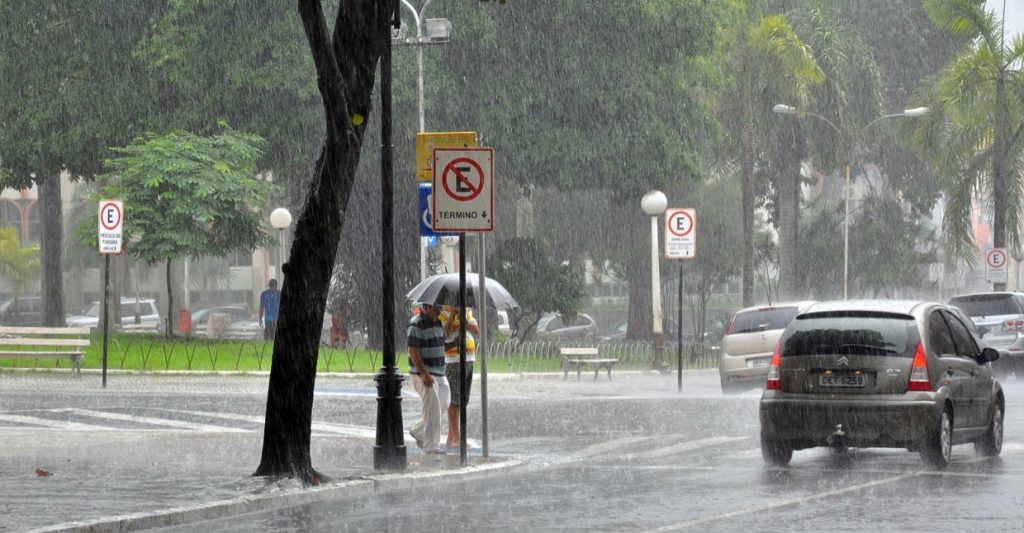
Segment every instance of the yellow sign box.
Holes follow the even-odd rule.
[[[425,132],[416,134],[416,180],[432,182],[433,178],[433,148],[473,148],[477,146],[477,132]]]

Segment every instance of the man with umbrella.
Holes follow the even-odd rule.
[[[446,375],[444,336],[444,329],[439,319],[439,308],[428,302],[419,302],[419,312],[411,319],[407,332],[407,341],[409,357],[409,371],[413,386],[421,400],[421,418],[409,431],[419,447],[427,453],[445,453],[439,444],[442,406],[447,409],[450,398],[450,390]]]

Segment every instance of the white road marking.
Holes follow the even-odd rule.
[[[102,426],[50,419],[28,416],[9,414],[0,414],[0,421],[11,422],[49,428],[55,428],[65,430],[77,430],[81,431],[88,430],[113,430],[113,428]]]
[[[718,436],[713,437],[688,441],[669,446],[654,449],[641,452],[624,454],[619,457],[623,460],[627,460],[654,458],[688,452],[708,447],[740,441],[747,440],[747,437],[739,437]]]
[[[199,431],[223,433],[224,432],[248,432],[244,429],[193,423],[175,420],[131,415],[98,411],[70,408],[66,409],[60,409],[56,411],[71,413],[80,416],[96,418],[140,423]]]
[[[749,514],[762,512],[789,506],[797,505],[819,499],[862,490],[899,481],[920,475],[926,472],[911,472],[878,480],[814,494],[805,497],[783,500],[767,505],[739,510],[700,518],[689,521],[648,530],[644,533],[660,533],[680,530]]]
[[[350,436],[364,438],[375,438],[376,432],[374,428],[350,425],[321,422],[313,422],[311,427],[312,431],[317,432]],[[254,423],[261,425],[265,423],[265,417],[257,415],[248,415],[231,413],[180,410],[168,409],[158,409],[166,412],[239,421]]]

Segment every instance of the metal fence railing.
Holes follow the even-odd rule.
[[[108,369],[155,371],[167,370],[204,371],[265,371],[270,369],[274,344],[258,339],[226,339],[217,341],[199,337],[183,336],[170,340],[158,334],[132,333],[111,337],[108,352]],[[565,347],[597,347],[600,358],[614,358],[619,360],[616,368],[638,370],[651,368],[654,356],[653,344],[646,342],[626,342],[610,343],[579,341],[568,342],[503,340],[487,343],[488,371],[521,373],[562,371],[562,361],[559,349]],[[320,346],[316,369],[321,372],[375,372],[382,364],[382,352],[369,348],[365,340],[361,339],[341,347]],[[684,369],[716,367],[718,358],[718,346],[701,343],[684,343],[682,353]],[[95,334],[83,360],[83,368],[100,368],[102,340]],[[48,360],[6,360],[0,358],[0,366],[24,367],[26,361],[34,368],[62,368],[67,362]],[[664,357],[671,368],[676,368],[678,362],[676,343],[665,344]],[[407,354],[403,351],[396,354],[400,367],[404,368]]]

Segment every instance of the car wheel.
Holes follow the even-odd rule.
[[[944,469],[949,463],[951,459],[952,443],[953,417],[950,409],[947,405],[943,410],[941,415],[933,431],[932,435],[928,436],[923,444],[921,451],[922,457],[927,464],[937,469]]]
[[[793,449],[789,444],[779,440],[766,438],[762,433],[761,440],[761,449],[763,458],[767,464],[778,466],[787,466],[792,457]]]
[[[991,457],[1000,455],[1003,438],[1003,426],[1004,414],[1002,402],[998,401],[993,409],[988,431],[982,438],[975,442],[975,449],[980,455]]]

